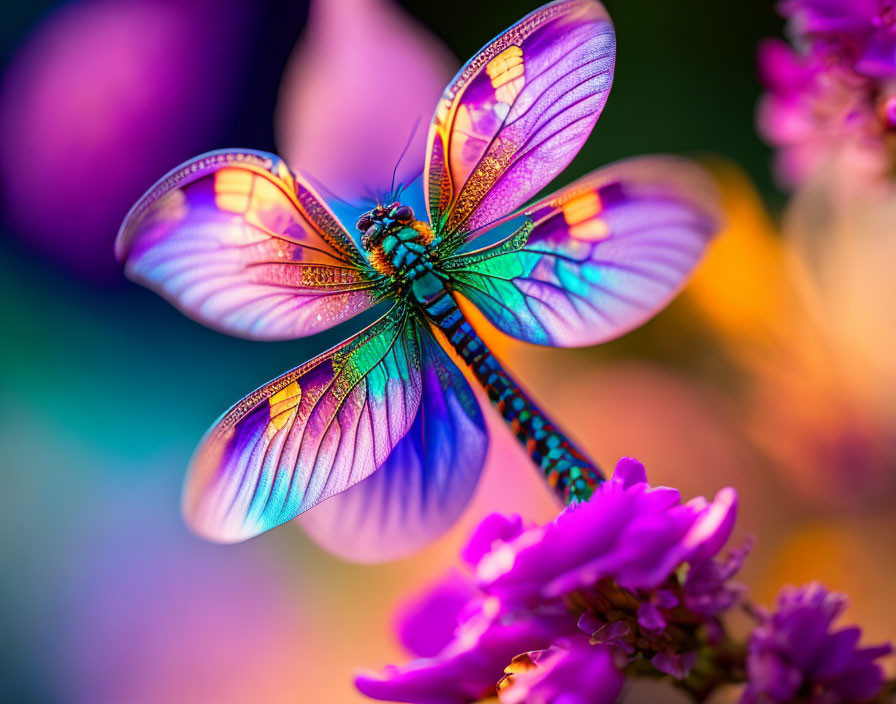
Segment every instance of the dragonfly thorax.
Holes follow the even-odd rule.
[[[374,269],[403,283],[408,283],[433,270],[432,253],[439,240],[435,238],[428,224],[415,218],[414,212],[410,207],[397,203],[384,206],[380,205],[359,217],[357,227],[361,233],[361,242],[370,263]]]

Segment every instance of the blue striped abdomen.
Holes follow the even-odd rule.
[[[434,275],[422,279],[419,286],[415,286],[414,295],[430,322],[442,332],[461,358],[466,362],[492,402],[525,448],[548,482],[566,503],[588,499],[603,478],[599,470],[545,415],[504,369],[467,321],[445,286]]]

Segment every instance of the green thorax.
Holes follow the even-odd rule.
[[[361,241],[371,267],[378,273],[391,281],[393,293],[401,295],[411,293],[418,300],[424,299],[442,285],[443,276],[439,270],[439,259],[441,238],[435,236],[427,223],[414,219],[413,209],[394,202],[391,206],[378,206],[360,217],[357,225],[362,234]]]

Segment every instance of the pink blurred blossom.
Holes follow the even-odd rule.
[[[0,172],[3,185],[3,200],[12,230],[34,249],[76,273],[97,279],[115,279],[121,275],[111,253],[117,226],[131,204],[159,175],[206,144],[220,127],[231,96],[238,52],[231,49],[250,16],[245,3],[234,0],[216,3],[209,0],[137,0],[125,3],[112,0],[90,0],[62,6],[39,25],[12,59],[0,88]]]
[[[425,139],[437,100],[456,69],[456,63],[442,43],[391,0],[319,0],[311,4],[308,25],[285,71],[277,112],[277,129],[280,152],[294,168],[307,172],[345,198],[358,199],[389,188],[393,170],[417,122],[416,132],[396,174],[397,182],[406,183],[418,175],[423,162]]]
[[[791,20],[793,32],[799,42],[812,42],[837,55],[840,60],[847,63],[859,73],[874,77],[896,77],[896,2],[892,0],[784,0],[780,6],[783,14]]]
[[[896,4],[891,0],[789,0],[780,4],[781,13],[788,18],[793,45],[771,38],[760,43],[758,54],[760,79],[768,90],[759,105],[758,128],[763,137],[778,150],[777,159],[778,178],[785,187],[794,188],[836,158],[842,163],[861,162],[883,176],[896,159],[892,142],[896,137]],[[850,155],[847,161],[841,160],[844,153]]]
[[[781,40],[767,39],[759,47],[760,78],[768,90],[758,105],[758,130],[768,142],[777,148],[776,169],[778,180],[787,187],[795,188],[843,152],[851,153],[856,161],[861,161],[880,171],[884,169],[890,156],[885,143],[885,135],[890,126],[879,116],[875,96],[877,91],[872,80],[842,66],[832,65],[822,56],[814,54],[801,55]]]

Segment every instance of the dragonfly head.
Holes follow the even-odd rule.
[[[391,276],[399,276],[409,274],[428,261],[428,250],[433,241],[433,236],[429,224],[415,219],[414,209],[396,202],[386,205],[379,205],[359,217],[356,226],[361,235],[361,243],[373,267],[382,273]]]
[[[362,245],[366,251],[371,252],[396,225],[402,226],[413,222],[415,218],[413,209],[396,202],[388,205],[377,204],[375,208],[361,215],[355,225],[361,234]]]

